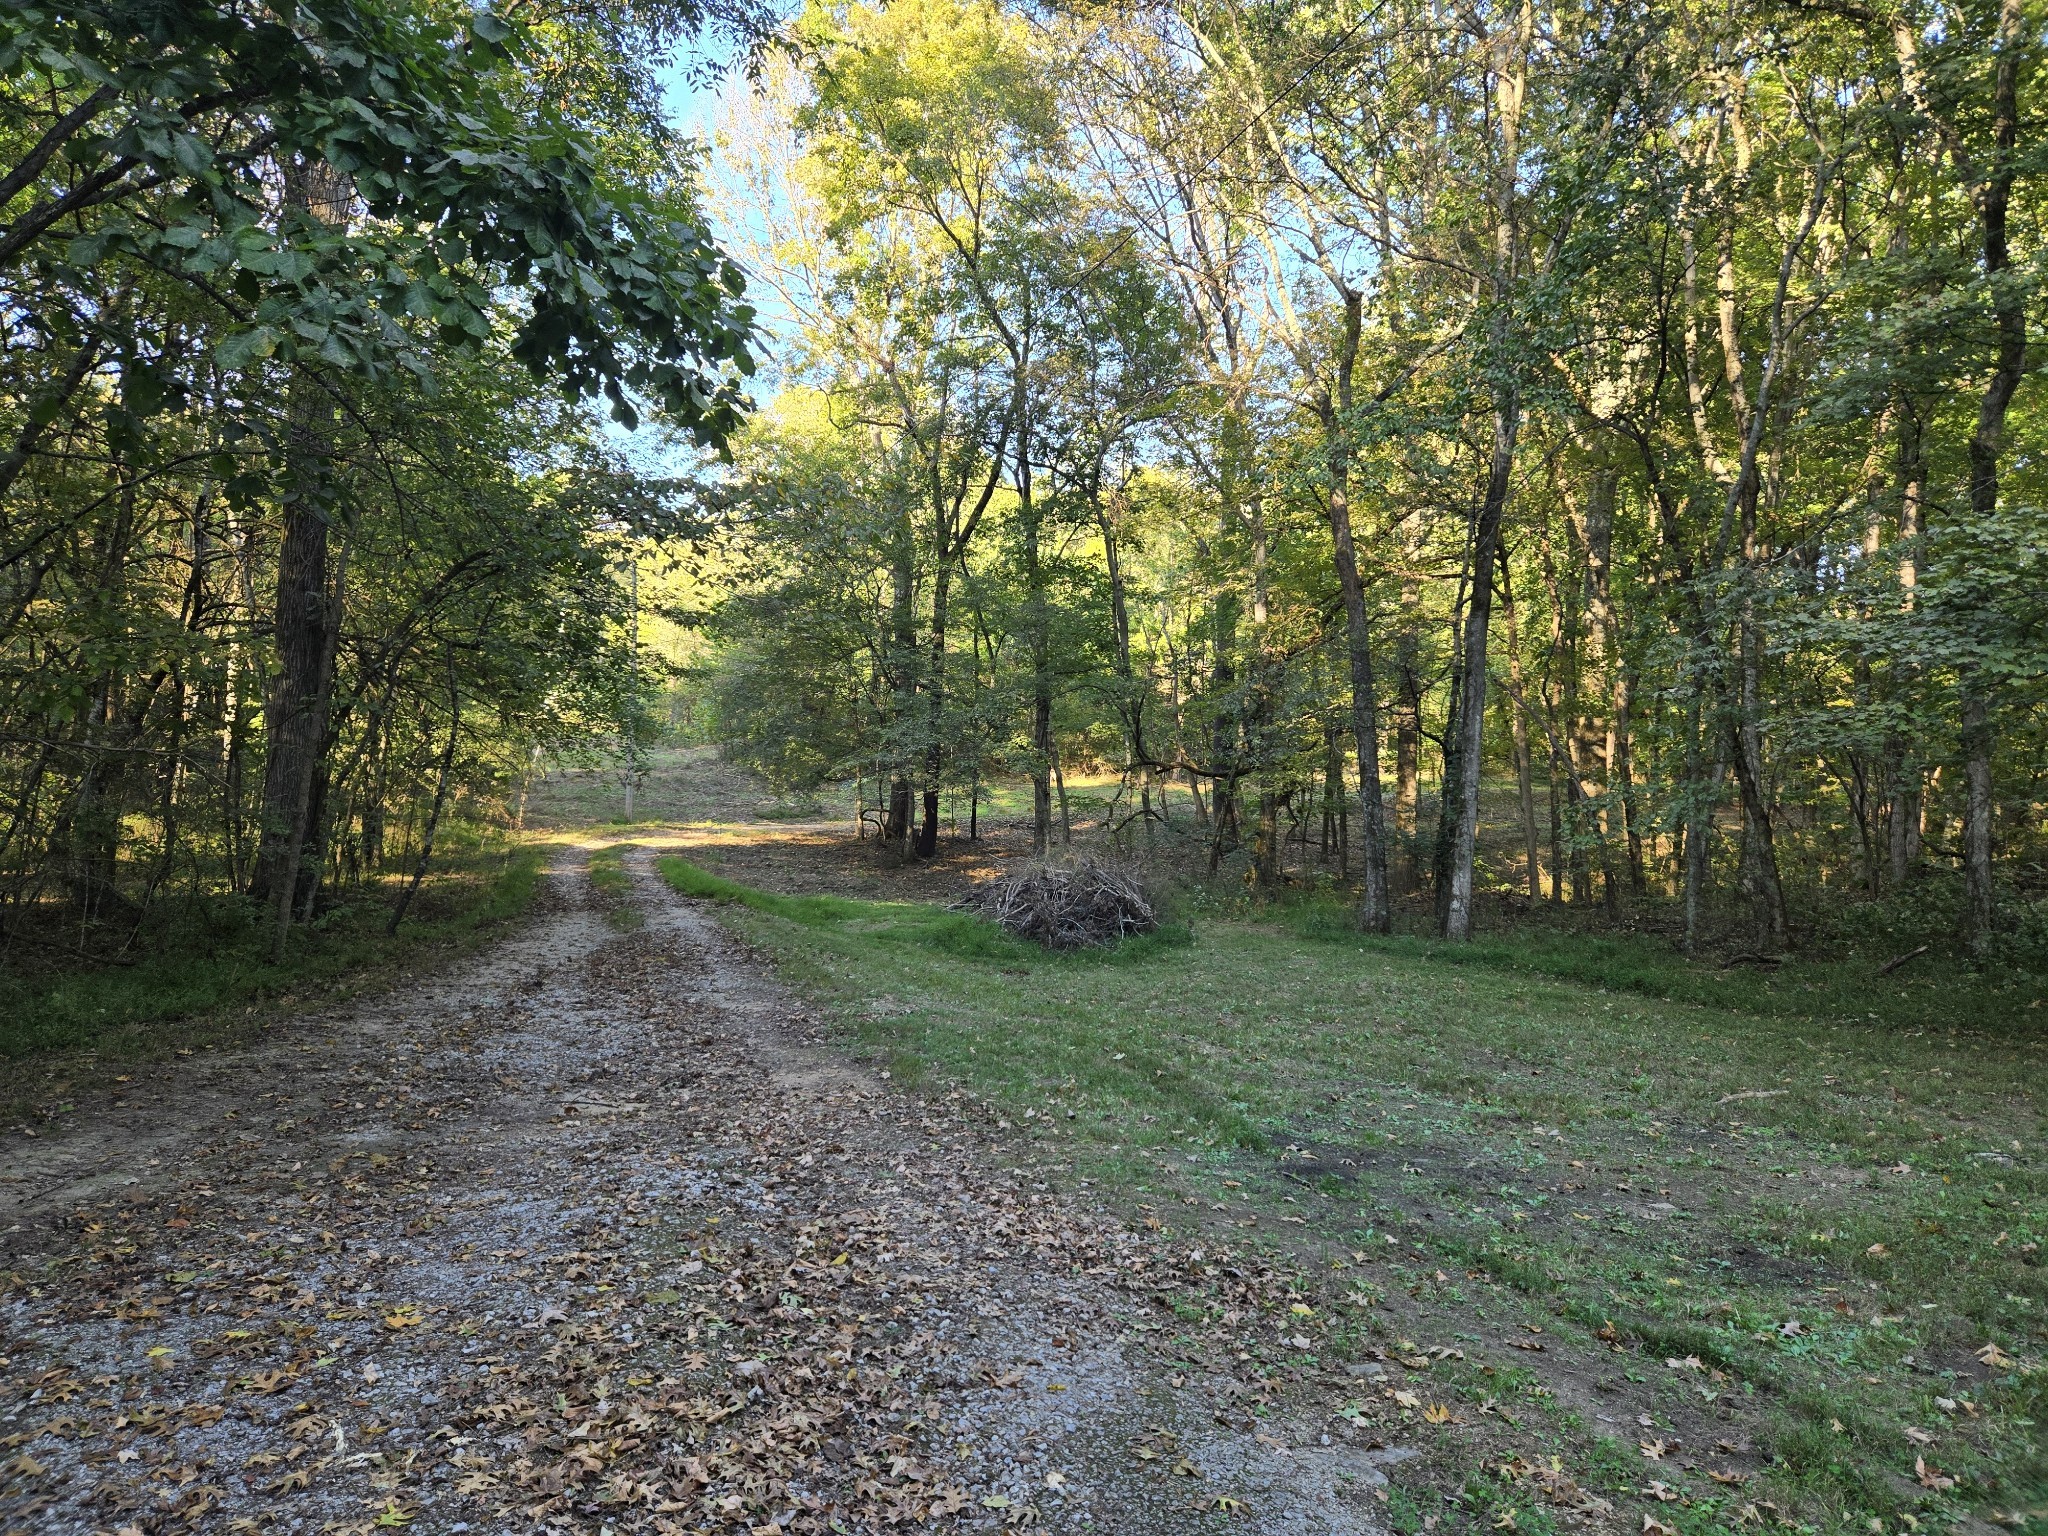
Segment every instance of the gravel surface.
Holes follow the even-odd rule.
[[[1405,1454],[1316,1422],[1218,1351],[1170,1359],[1159,1305],[1181,1260],[1077,1198],[968,1099],[910,1096],[832,1048],[799,1003],[700,907],[671,895],[636,851],[631,920],[598,904],[570,855],[533,921],[480,959],[367,1002],[274,1023],[263,1046],[144,1070],[40,1136],[9,1138],[0,1184],[0,1532],[812,1532],[918,1528],[1353,1533],[1379,1530],[1385,1465]]]

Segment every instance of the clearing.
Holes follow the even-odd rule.
[[[566,851],[528,928],[469,963],[381,999],[274,1022],[259,1045],[143,1069],[11,1140],[4,1176],[10,1530],[851,1531],[919,1521],[993,1529],[1684,1533],[1776,1527],[1861,1533],[2043,1524],[2043,1016],[2021,995],[1965,1028],[1902,986],[1889,1021],[1797,1014],[1738,977],[1716,1007],[1534,975],[1508,948],[1359,940],[1315,910],[1191,909],[1193,929],[1094,956],[1047,957],[935,905],[1018,851],[1013,821],[909,871],[690,753],[644,791],[649,822]],[[540,825],[589,826],[603,786],[570,777],[536,797]]]

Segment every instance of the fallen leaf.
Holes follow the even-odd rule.
[[[1956,1487],[1956,1479],[1944,1473],[1930,1464],[1922,1457],[1916,1457],[1915,1470],[1918,1481],[1921,1486],[1938,1491],[1946,1491]]]

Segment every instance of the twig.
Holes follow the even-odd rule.
[[[1924,943],[1916,948],[1893,958],[1879,967],[1875,974],[1880,979],[1888,976],[1914,959],[1928,952],[1932,945]]]

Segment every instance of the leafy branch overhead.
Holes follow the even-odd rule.
[[[716,248],[686,193],[627,184],[606,173],[587,130],[545,102],[523,102],[509,90],[526,42],[519,26],[483,11],[457,25],[406,6],[355,0],[318,0],[265,15],[209,3],[14,6],[0,22],[0,73],[12,91],[67,104],[7,165],[0,265],[28,264],[50,281],[81,280],[122,258],[190,285],[229,317],[213,347],[221,366],[239,370],[272,358],[380,374],[395,364],[429,371],[420,326],[441,345],[475,350],[507,330],[512,354],[577,399],[602,394],[630,425],[642,396],[707,444],[722,442],[740,419],[736,376],[751,371],[752,319],[739,269]],[[295,167],[321,167],[339,182],[322,208],[286,206],[281,185]]]

